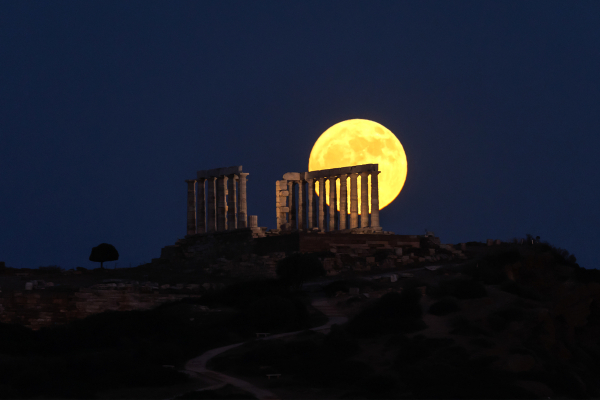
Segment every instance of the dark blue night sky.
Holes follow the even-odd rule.
[[[372,119],[392,130],[403,144],[408,158],[408,177],[400,196],[380,213],[383,228],[401,234],[423,234],[426,228],[435,232],[443,243],[524,237],[527,232],[575,254],[581,267],[596,268],[599,230],[600,64],[600,1],[301,1],[177,1],[18,1],[0,2],[0,260],[13,267],[35,267],[48,265],[98,267],[88,259],[91,248],[104,241],[113,244],[120,252],[119,268],[146,262],[186,233],[186,183],[198,170],[241,164],[248,173],[248,214],[258,215],[259,226],[275,227],[275,183],[286,171],[307,171],[309,152],[320,134],[334,123],[353,118]]]

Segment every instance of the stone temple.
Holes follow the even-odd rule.
[[[188,186],[187,217],[187,235],[193,235],[249,228],[253,231],[255,237],[283,234],[295,231],[319,233],[330,232],[365,234],[384,233],[380,225],[379,216],[378,164],[367,164],[354,166],[307,172],[289,172],[283,175],[283,179],[276,181],[276,196],[275,207],[277,228],[269,230],[257,227],[257,216],[247,216],[247,189],[248,173],[242,171],[242,166],[235,166],[198,171],[196,179],[186,180]],[[337,190],[329,190],[330,205],[326,204],[325,198],[326,182],[333,188],[337,187],[339,181],[340,191],[340,210],[337,209]],[[361,176],[361,214],[358,213],[358,176]],[[322,191],[320,196],[316,196],[315,187],[317,181]],[[369,193],[368,176],[371,180],[371,193]],[[347,204],[348,189],[350,193],[350,204]],[[350,177],[350,188],[346,186]],[[372,207],[369,214],[369,202]]]
[[[398,235],[382,229],[379,216],[378,164],[367,164],[318,171],[285,173],[281,179],[275,182],[275,197],[274,208],[277,224],[274,228],[259,227],[257,215],[248,215],[247,202],[247,189],[249,173],[243,171],[242,165],[198,171],[195,179],[187,179],[187,224],[186,235],[174,244],[162,248],[160,258],[152,259],[152,264],[174,266],[180,265],[189,270],[200,268],[214,276],[226,276],[236,278],[275,278],[278,261],[295,252],[313,253],[322,259],[327,275],[333,275],[348,270],[361,271],[375,269],[404,268],[422,262],[438,261],[446,257],[461,257],[451,245],[441,245],[439,239],[432,234],[420,235]],[[330,187],[339,187],[339,211],[337,205],[337,191],[330,190],[329,196],[324,196],[323,189],[327,190],[327,181]],[[314,193],[317,181],[321,196]],[[332,198],[329,205],[323,200],[328,197]],[[360,189],[358,183],[359,175],[361,179]]]

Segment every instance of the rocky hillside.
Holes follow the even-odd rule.
[[[347,294],[343,282],[331,283],[335,290],[329,290],[342,310],[347,310],[353,318],[345,325],[327,335],[315,334],[283,341],[256,343],[215,360],[215,368],[265,384],[284,397],[349,398],[600,398],[600,271],[580,268],[569,253],[546,244],[530,246],[505,245],[485,248],[472,260],[454,268],[440,268],[385,287],[371,283],[365,296]],[[275,383],[264,379],[264,371],[281,373],[283,378]]]

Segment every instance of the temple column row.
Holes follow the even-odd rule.
[[[348,174],[344,174],[340,176],[340,211],[339,230],[343,230],[347,229],[347,216],[348,212],[347,203],[347,180]]]
[[[309,230],[316,228],[322,231],[359,228],[358,190],[358,173],[352,173],[333,176],[316,178],[310,178],[298,180],[281,180],[276,182],[276,198],[277,228],[284,230],[294,229]],[[360,227],[379,227],[378,171],[360,173],[361,179],[361,192]],[[350,177],[350,217],[349,224],[347,220],[348,212],[348,192],[347,181]],[[340,211],[337,210],[337,179],[340,179]],[[315,185],[318,181],[320,194],[318,200],[315,200]],[[369,174],[371,178],[371,192],[369,197]],[[328,207],[325,199],[330,198],[330,203]],[[306,199],[304,187],[306,183]],[[369,204],[372,208],[369,214]],[[327,209],[330,213],[327,219]],[[329,190],[326,189],[329,182]]]
[[[246,187],[248,172],[223,176],[204,178],[193,180],[186,180],[188,185],[187,208],[187,235],[218,231],[230,230],[247,227],[247,200]],[[196,192],[196,182],[198,182],[198,188]],[[239,184],[239,193],[237,189]],[[205,183],[207,186],[205,191]]]

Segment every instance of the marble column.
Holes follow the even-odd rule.
[[[192,235],[196,234],[196,199],[195,180],[186,180],[188,188],[187,199],[187,235]]]
[[[207,232],[215,232],[217,229],[216,225],[217,221],[216,213],[217,207],[216,197],[217,189],[216,187],[217,183],[217,177],[211,177],[207,179]]]
[[[197,225],[196,230],[198,234],[206,233],[206,207],[205,184],[206,178],[198,179],[197,198]]]
[[[380,227],[379,216],[379,208],[378,177],[379,171],[371,172],[371,227]]]
[[[369,208],[368,191],[369,193],[368,178],[369,172],[360,172],[361,180],[361,223],[360,227],[369,227]]]
[[[277,225],[276,229],[280,229],[280,230],[284,229],[284,225],[286,222],[286,214],[283,207],[287,206],[286,205],[286,201],[287,197],[282,197],[282,185],[285,184],[287,190],[287,183],[279,179],[276,183],[276,211]]]
[[[347,218],[348,214],[347,205],[347,176],[348,175],[344,174],[340,176],[340,201],[339,224],[339,230],[343,230],[347,228]]]
[[[237,227],[236,221],[237,207],[237,201],[236,174],[228,175],[228,179],[227,202],[227,230],[235,230]]]
[[[308,230],[312,230],[313,228],[317,226],[316,221],[316,208],[314,202],[314,187],[315,183],[313,178],[309,178],[307,181],[307,193],[308,201],[307,216]]]
[[[305,212],[306,204],[304,190],[304,181],[302,180],[297,181],[298,187],[297,186],[298,194],[298,216],[297,214],[298,228],[300,230],[306,230],[306,223]]]
[[[319,185],[319,198],[318,221],[318,227],[321,232],[325,232],[326,228],[326,200],[325,202],[326,197],[325,178],[322,177],[318,179]]]
[[[350,228],[358,228],[358,204],[357,183],[357,178],[358,174],[352,173],[350,176]]]
[[[333,176],[329,178],[329,198],[330,202],[329,209],[329,231],[337,230],[337,192],[336,188],[337,184],[336,183],[337,177]]]
[[[248,226],[247,221],[247,194],[246,189],[247,177],[250,173],[239,173],[239,198],[237,220],[237,228],[245,228]]]
[[[221,176],[217,178],[217,231],[222,231],[226,230],[227,226],[227,216],[226,214],[227,210],[226,197],[227,183],[228,179],[227,176]]]
[[[293,181],[288,181],[288,206],[289,210],[288,213],[289,216],[288,221],[291,230],[296,229],[296,204],[295,193],[296,195],[295,182]]]

